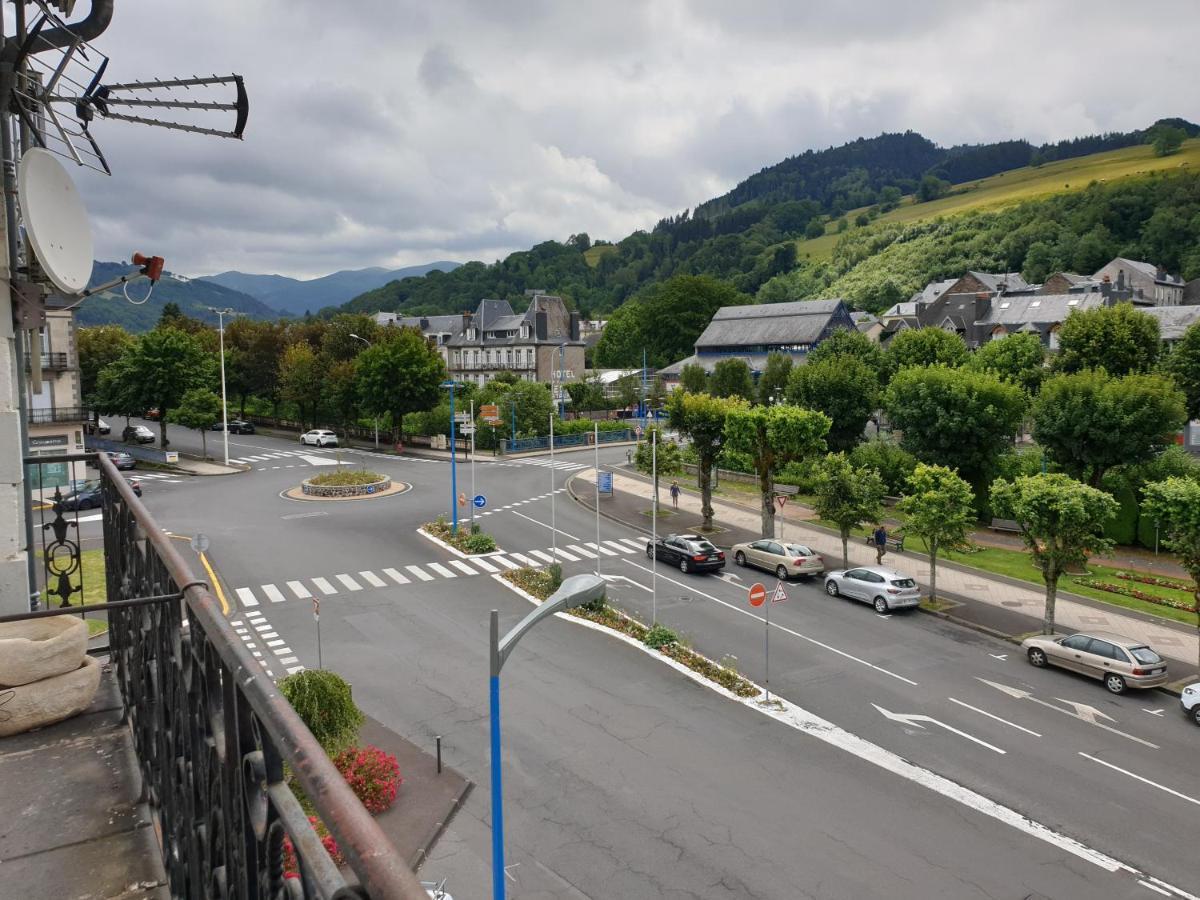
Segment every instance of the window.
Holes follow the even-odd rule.
[[[1071,650],[1086,651],[1091,642],[1091,638],[1084,635],[1073,635],[1061,641],[1061,646]]]
[[[1100,657],[1126,662],[1129,662],[1123,651],[1115,645],[1109,642],[1093,638],[1090,642],[1087,652]]]
[[[750,545],[751,549],[760,550],[766,550],[770,543],[769,541],[761,540],[754,542]]]
[[[1049,331],[1049,348],[1052,350],[1058,350],[1060,345],[1059,338],[1059,330],[1057,326]]]
[[[788,545],[786,549],[786,553],[802,556],[809,556],[816,555],[812,549],[803,545]]]
[[[1152,665],[1159,664],[1163,662],[1162,658],[1154,651],[1147,647],[1133,647],[1129,651],[1137,662],[1148,665]]]
[[[779,543],[769,542],[766,548],[766,551],[774,555],[783,555],[784,553],[783,547]]]
[[[916,586],[914,580],[910,578],[905,577],[894,579],[890,582],[895,587],[907,589],[913,588]]]

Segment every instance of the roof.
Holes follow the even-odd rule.
[[[912,301],[900,302],[879,315],[881,319],[885,319],[901,317],[912,317],[917,315],[918,300],[910,300]]]
[[[1159,323],[1161,340],[1174,341],[1181,339],[1190,326],[1200,321],[1200,306],[1168,306],[1143,308],[1138,311],[1153,316]]]
[[[704,356],[693,355],[658,370],[657,374],[670,378],[679,376],[683,368],[691,363],[701,366],[707,374],[711,374],[718,363],[730,359],[738,359],[746,363],[753,373],[761,373],[765,368],[768,357],[773,354],[763,353],[748,353],[744,354],[727,354]],[[789,354],[795,363],[803,361],[804,357],[799,354],[793,355]]]
[[[514,315],[511,305],[506,300],[488,299],[481,299],[474,315],[474,320],[477,327],[483,330],[488,330],[494,327],[492,323],[502,317],[509,317]]]
[[[952,278],[939,281],[928,282],[922,290],[917,292],[911,297],[909,302],[914,303],[929,303],[935,300],[939,297],[951,286],[959,279]],[[915,314],[915,308],[913,312],[907,314]]]
[[[1056,324],[1062,322],[1072,311],[1096,308],[1104,305],[1104,297],[1098,293],[1077,293],[1073,294],[1062,294],[1007,296],[1000,297],[993,301],[987,315],[975,324],[983,326],[997,325],[1018,326],[1029,323],[1038,324]]]
[[[462,330],[462,315],[434,315],[436,316],[397,317],[392,321],[396,327],[409,327],[421,329],[427,333],[432,332],[448,332],[456,334]],[[426,323],[423,328],[422,322]]]
[[[1094,277],[1100,276],[1104,269],[1116,264],[1120,267],[1127,267],[1136,270],[1152,279],[1157,279],[1158,267],[1153,264],[1143,261],[1133,260],[1121,257],[1115,258],[1095,273]]]
[[[829,299],[724,307],[720,308],[695,343],[696,349],[737,346],[810,344],[816,342],[828,324],[830,318],[843,305],[840,299]]]
[[[993,292],[997,292],[1001,290],[1011,291],[1026,290],[1032,286],[1018,273],[1006,273],[1002,274],[981,272],[972,270],[965,273],[977,279]]]

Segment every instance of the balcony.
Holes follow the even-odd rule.
[[[465,361],[461,362],[451,362],[450,371],[486,372],[491,371],[535,371],[537,362],[531,361],[509,362],[484,362]]]
[[[79,423],[87,421],[91,418],[92,414],[90,410],[78,407],[52,407],[50,408],[33,408],[28,410],[27,423],[32,424]]]
[[[26,465],[41,467],[39,483],[66,482],[90,459],[100,466],[105,602],[82,608],[73,573],[80,565],[80,524],[75,513],[42,511],[46,597],[54,608],[0,617],[0,622],[73,614],[107,618],[108,643],[87,651],[103,664],[100,692],[88,711],[57,725],[0,740],[0,822],[0,856],[6,873],[2,895],[27,897],[106,896],[295,900],[299,898],[386,898],[427,900],[429,896],[223,615],[207,584],[196,576],[105,455],[77,454],[25,459]],[[351,872],[339,871],[315,834],[284,773],[287,768],[344,852]],[[299,877],[284,877],[284,838],[295,848]]]
[[[69,356],[66,352],[58,351],[51,351],[41,353],[40,364],[42,370],[53,371],[65,371],[71,368]],[[25,368],[27,372],[31,369],[31,361],[26,354],[25,363]]]

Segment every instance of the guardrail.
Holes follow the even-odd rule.
[[[40,365],[42,369],[47,370],[61,371],[70,368],[70,363],[69,356],[66,352],[60,351],[49,351],[41,354],[41,358]],[[32,360],[26,355],[25,366],[27,371],[31,369]]]
[[[237,638],[205,582],[197,578],[106,455],[95,456],[101,479],[106,602],[87,606],[89,613],[107,615],[112,657],[141,777],[173,897],[278,898],[385,898],[427,900],[428,895],[260,664]],[[48,575],[70,587],[80,566],[79,524],[60,506],[72,480],[70,470],[94,454],[26,458],[27,466],[66,466],[66,484],[50,496],[53,519],[42,530],[54,538],[43,546]],[[347,858],[354,878],[344,876],[329,857],[285,777],[286,766]],[[82,612],[76,590],[56,595],[60,607],[0,618],[7,621]],[[284,874],[284,837],[293,846],[299,870],[295,879]],[[39,483],[56,480],[43,473]]]
[[[518,453],[549,449],[550,443],[549,436],[502,441],[505,453]],[[593,431],[554,436],[554,449],[562,449],[593,445]],[[600,444],[625,442],[634,440],[634,431],[627,429],[616,431],[599,431],[599,440]]]

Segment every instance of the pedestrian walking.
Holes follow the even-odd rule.
[[[881,565],[883,557],[887,550],[887,546],[888,534],[883,524],[879,523],[873,533],[873,541],[876,551],[876,559],[877,565]]]
[[[670,494],[674,509],[678,511],[678,502],[681,491],[677,482],[673,482],[670,488]]]

